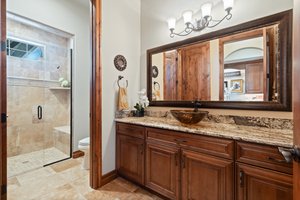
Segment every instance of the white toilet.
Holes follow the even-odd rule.
[[[86,137],[88,138],[85,138],[79,141],[78,147],[79,149],[80,150],[84,152],[84,158],[82,164],[82,168],[88,170],[89,168],[89,155],[90,147],[89,149],[90,145],[90,137]]]

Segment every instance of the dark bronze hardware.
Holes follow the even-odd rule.
[[[1,123],[6,123],[7,121],[7,117],[6,113],[1,113]]]
[[[175,142],[180,143],[185,143],[188,142],[184,139],[174,139]]]
[[[120,85],[120,79],[121,81],[124,77],[123,76],[119,76],[118,79],[117,83],[120,89],[121,86]],[[128,88],[128,80],[126,80],[126,88]]]
[[[140,151],[140,152],[143,156],[144,150],[144,144],[141,144]]]
[[[279,163],[286,163],[287,161],[286,160],[282,160],[271,157],[268,157],[269,160],[272,161]]]
[[[240,171],[239,175],[240,187],[243,187],[244,185],[244,172],[242,171]]]
[[[300,163],[300,149],[296,146],[292,147],[294,148],[288,148],[278,147],[279,152],[282,154],[285,159],[286,163],[290,163],[294,160],[296,162]]]
[[[43,118],[43,113],[42,115],[43,109],[42,111],[42,106],[38,106],[37,109],[37,113],[39,121],[40,120]]]
[[[200,101],[196,100],[192,102],[194,105],[194,111],[197,112],[200,107],[201,107],[201,105]]]

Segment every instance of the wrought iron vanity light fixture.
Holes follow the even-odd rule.
[[[184,22],[186,26],[184,30],[178,33],[175,32],[176,22],[176,18],[172,18],[168,19],[168,24],[170,32],[170,37],[172,38],[176,36],[186,36],[192,33],[193,32],[199,32],[205,29],[206,28],[214,28],[226,19],[226,20],[230,20],[232,17],[231,9],[232,10],[234,4],[234,0],[223,0],[224,6],[225,12],[226,10],[226,15],[220,20],[214,20],[212,16],[211,17],[211,12],[213,4],[209,2],[202,5],[201,8],[202,17],[199,20],[195,19],[195,23],[192,23],[193,17],[193,11],[188,10],[188,11],[183,12],[183,16]]]

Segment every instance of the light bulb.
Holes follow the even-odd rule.
[[[187,24],[192,22],[193,11],[192,11],[188,10],[190,11],[185,11],[183,14],[184,23]]]
[[[174,18],[169,18],[167,22],[168,22],[168,26],[170,30],[174,30],[176,26],[176,19]]]
[[[224,5],[224,9],[227,11],[232,9],[234,5],[234,0],[223,0]]]
[[[206,3],[201,6],[202,16],[204,18],[211,16],[212,4],[210,3]]]

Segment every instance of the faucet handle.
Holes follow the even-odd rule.
[[[193,101],[191,102],[195,104],[196,103],[200,103],[200,100],[196,99]]]
[[[194,111],[198,111],[199,107],[201,106],[201,102],[197,99],[192,102],[194,105]]]

